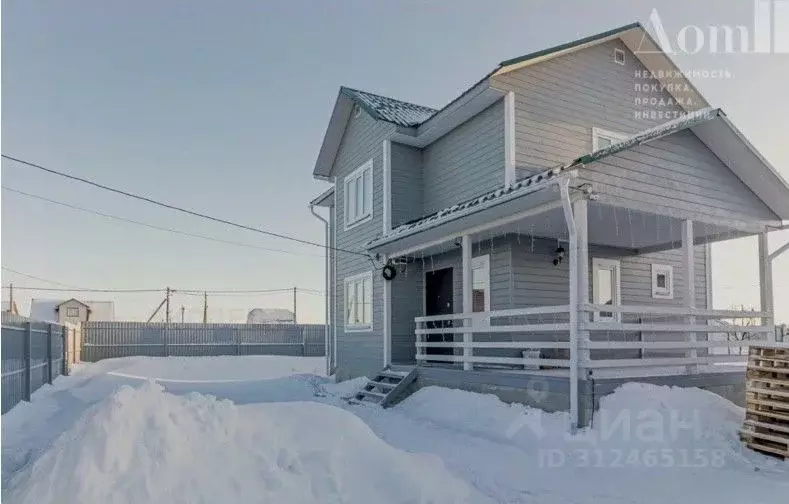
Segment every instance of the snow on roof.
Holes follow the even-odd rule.
[[[443,209],[430,215],[405,223],[396,227],[386,236],[379,236],[368,243],[368,247],[376,246],[384,242],[433,227],[444,222],[456,219],[462,216],[476,212],[507,200],[513,199],[534,192],[547,186],[550,181],[567,169],[571,165],[552,168],[520,180],[510,186],[501,188]]]
[[[561,173],[652,140],[662,137],[716,118],[723,112],[719,109],[706,108],[641,132],[609,146],[578,158],[564,165],[549,169],[518,181],[510,186],[491,191],[480,196],[451,206],[434,213],[395,227],[388,235],[378,237],[368,243],[368,247],[373,247],[408,234],[412,234],[497,204],[506,199],[513,199],[534,192],[548,184],[550,180]]]
[[[400,126],[409,127],[417,126],[425,121],[435,114],[436,110],[431,108],[359,90],[343,87],[340,91],[350,98],[377,119],[383,120]]]
[[[718,108],[705,108],[700,110],[683,115],[678,118],[640,132],[632,136],[627,137],[608,146],[578,158],[571,164],[580,164],[589,163],[603,158],[644,143],[660,138],[714,119],[722,115],[722,110]]]
[[[58,315],[57,310],[58,306],[72,299],[87,306],[90,310],[90,314],[89,319],[93,321],[114,321],[114,302],[110,301],[91,301],[79,300],[74,298],[56,300],[46,299],[31,299],[30,319],[53,322],[58,322]]]

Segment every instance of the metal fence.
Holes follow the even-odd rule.
[[[252,355],[325,356],[325,326],[316,324],[223,324],[112,322],[88,322],[82,325],[83,340],[81,357],[83,361],[94,362],[102,359],[131,356],[195,356]]]
[[[57,377],[68,372],[65,356],[64,338],[68,331],[65,327],[57,324],[33,321],[26,318],[8,313],[3,313],[0,340],[2,355],[2,413],[5,413],[22,400],[29,401],[32,393],[46,383],[51,383]]]

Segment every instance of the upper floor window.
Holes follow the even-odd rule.
[[[606,148],[620,141],[627,139],[628,135],[621,133],[609,131],[600,128],[594,127],[592,131],[593,135],[593,151],[595,151]]]
[[[77,307],[66,307],[66,317],[79,317],[79,308]]]
[[[346,229],[371,219],[372,217],[372,177],[373,161],[370,160],[344,178],[345,228]]]
[[[625,65],[625,51],[621,49],[617,48],[614,51],[614,59],[615,63],[622,65]]]

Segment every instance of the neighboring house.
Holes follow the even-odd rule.
[[[551,410],[569,409],[575,424],[587,423],[601,396],[631,377],[656,383],[702,386],[744,402],[742,367],[732,374],[722,364],[741,357],[711,355],[712,345],[733,346],[737,341],[708,341],[709,320],[730,319],[734,331],[738,317],[754,318],[754,313],[712,310],[709,243],[744,236],[759,236],[762,301],[760,325],[748,329],[769,338],[772,329],[772,286],[765,234],[789,218],[789,186],[719,109],[713,109],[638,23],[504,62],[440,111],[345,87],[341,88],[312,174],[333,186],[310,204],[329,208],[329,259],[331,355],[338,379],[376,375],[383,366],[406,372],[418,364],[416,385],[438,384],[484,391]],[[383,384],[371,396],[387,394]]]
[[[292,311],[286,309],[272,308],[257,308],[252,310],[248,313],[247,320],[247,324],[295,324],[294,315]]]
[[[74,324],[90,321],[114,321],[114,303],[110,301],[82,301],[72,298],[67,300],[50,300],[32,299],[31,304],[30,318],[34,320]]]

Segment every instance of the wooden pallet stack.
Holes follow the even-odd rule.
[[[747,404],[746,417],[740,436],[749,448],[789,460],[789,348],[765,346],[750,346],[747,373],[746,400]]]

